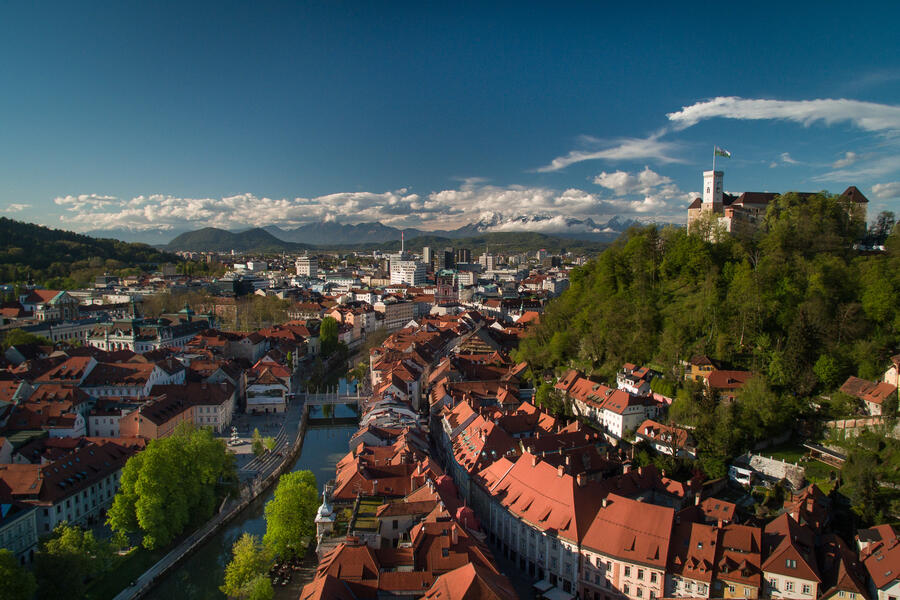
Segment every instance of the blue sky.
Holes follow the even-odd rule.
[[[372,220],[431,229],[455,227],[490,213],[556,216],[534,228],[563,228],[562,217],[606,219],[614,215],[680,221],[717,144],[733,152],[733,159],[721,161],[727,191],[841,190],[854,183],[871,199],[870,211],[900,208],[900,8],[897,3],[653,3],[456,3],[436,6],[423,3],[330,1],[318,3],[5,3],[0,12],[0,209],[8,216],[81,231],[126,228],[172,231],[209,225],[231,228],[272,224],[289,227],[321,219],[355,222]]]

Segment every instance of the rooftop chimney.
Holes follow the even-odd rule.
[[[557,470],[558,472],[558,477],[563,477],[565,473],[565,468],[563,465],[559,465]]]
[[[540,460],[538,456],[533,454],[532,457],[532,466],[534,467],[538,464],[539,460]]]
[[[454,523],[451,527],[451,544],[453,545],[457,545],[458,543],[458,529],[456,524]]]

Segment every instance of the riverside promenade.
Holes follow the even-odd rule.
[[[255,472],[255,476],[242,482],[240,489],[240,497],[226,499],[220,507],[219,512],[206,523],[191,534],[137,579],[134,583],[115,596],[113,600],[132,600],[140,598],[152,589],[156,581],[204,543],[223,526],[242,512],[256,498],[278,480],[281,474],[293,465],[301,450],[306,429],[308,416],[305,406],[305,395],[297,394],[287,409],[283,426],[276,436],[277,444],[273,451],[245,465],[241,470],[245,474],[250,468]]]

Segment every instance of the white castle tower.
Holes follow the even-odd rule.
[[[723,183],[724,171],[712,170],[703,172],[704,181],[703,186],[702,206],[701,208],[703,212],[710,211],[716,213],[723,213]]]

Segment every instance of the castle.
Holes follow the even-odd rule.
[[[712,170],[704,172],[703,196],[694,199],[688,208],[688,231],[692,230],[692,225],[706,213],[718,215],[718,222],[729,234],[750,231],[756,228],[765,216],[768,205],[780,194],[767,192],[745,192],[737,196],[722,192],[724,171]],[[865,223],[867,215],[867,199],[857,187],[851,185],[840,195],[851,202],[851,210],[859,215]],[[812,193],[798,193],[801,197],[814,195]]]

